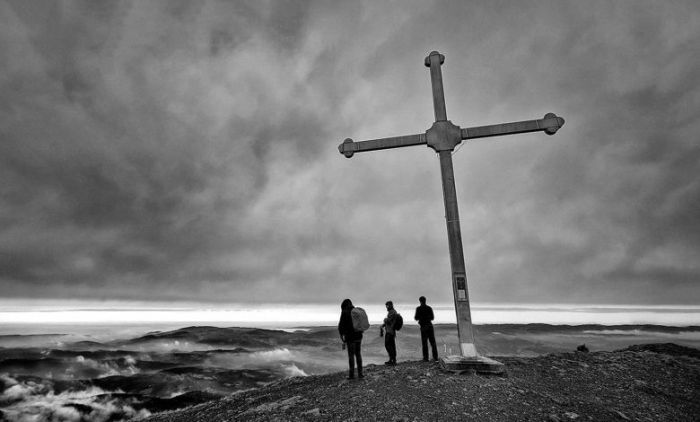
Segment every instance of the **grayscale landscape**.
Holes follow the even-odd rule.
[[[628,421],[698,421],[700,325],[700,63],[700,3],[696,0],[538,0],[526,1],[430,0],[147,0],[0,0],[0,422],[216,421]],[[362,306],[372,326],[361,343],[366,377],[348,379],[348,352],[357,351],[352,313]],[[427,337],[433,323],[440,361],[423,362],[418,323]],[[396,339],[398,365],[392,365],[394,309],[406,322]],[[412,318],[420,297],[428,301],[421,322]],[[345,351],[337,327],[343,302],[344,320]],[[387,336],[378,336],[385,317]]]

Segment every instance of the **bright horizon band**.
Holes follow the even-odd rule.
[[[35,324],[120,324],[128,323],[219,324],[274,327],[337,325],[340,309],[338,304],[268,304],[252,305],[190,304],[144,303],[112,302],[105,305],[98,302],[76,301],[62,305],[58,302],[37,301],[1,300],[0,305],[0,325]],[[556,325],[565,324],[573,325],[594,324],[608,325],[647,324],[678,326],[700,325],[700,306],[680,305],[653,306],[530,304],[521,305],[499,304],[472,305],[473,319],[475,324],[517,324],[540,323]],[[437,324],[455,324],[454,306],[450,304],[433,304]],[[379,324],[386,313],[382,305],[364,305],[373,325]],[[413,313],[417,305],[397,303],[396,308],[404,317],[406,324],[414,324]]]

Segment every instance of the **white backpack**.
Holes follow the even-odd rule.
[[[363,332],[367,330],[370,326],[367,315],[364,309],[359,307],[354,307],[351,311],[352,322],[354,330],[358,332]]]

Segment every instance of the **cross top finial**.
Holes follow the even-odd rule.
[[[425,59],[424,63],[426,67],[430,67],[430,60],[431,56],[438,56],[440,65],[444,64],[445,58],[445,56],[441,54],[437,51],[433,51],[429,53],[429,54]]]

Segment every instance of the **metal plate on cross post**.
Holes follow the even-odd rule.
[[[456,275],[455,278],[455,288],[457,292],[457,300],[462,301],[468,301],[468,297],[466,287],[466,277],[462,275]]]

